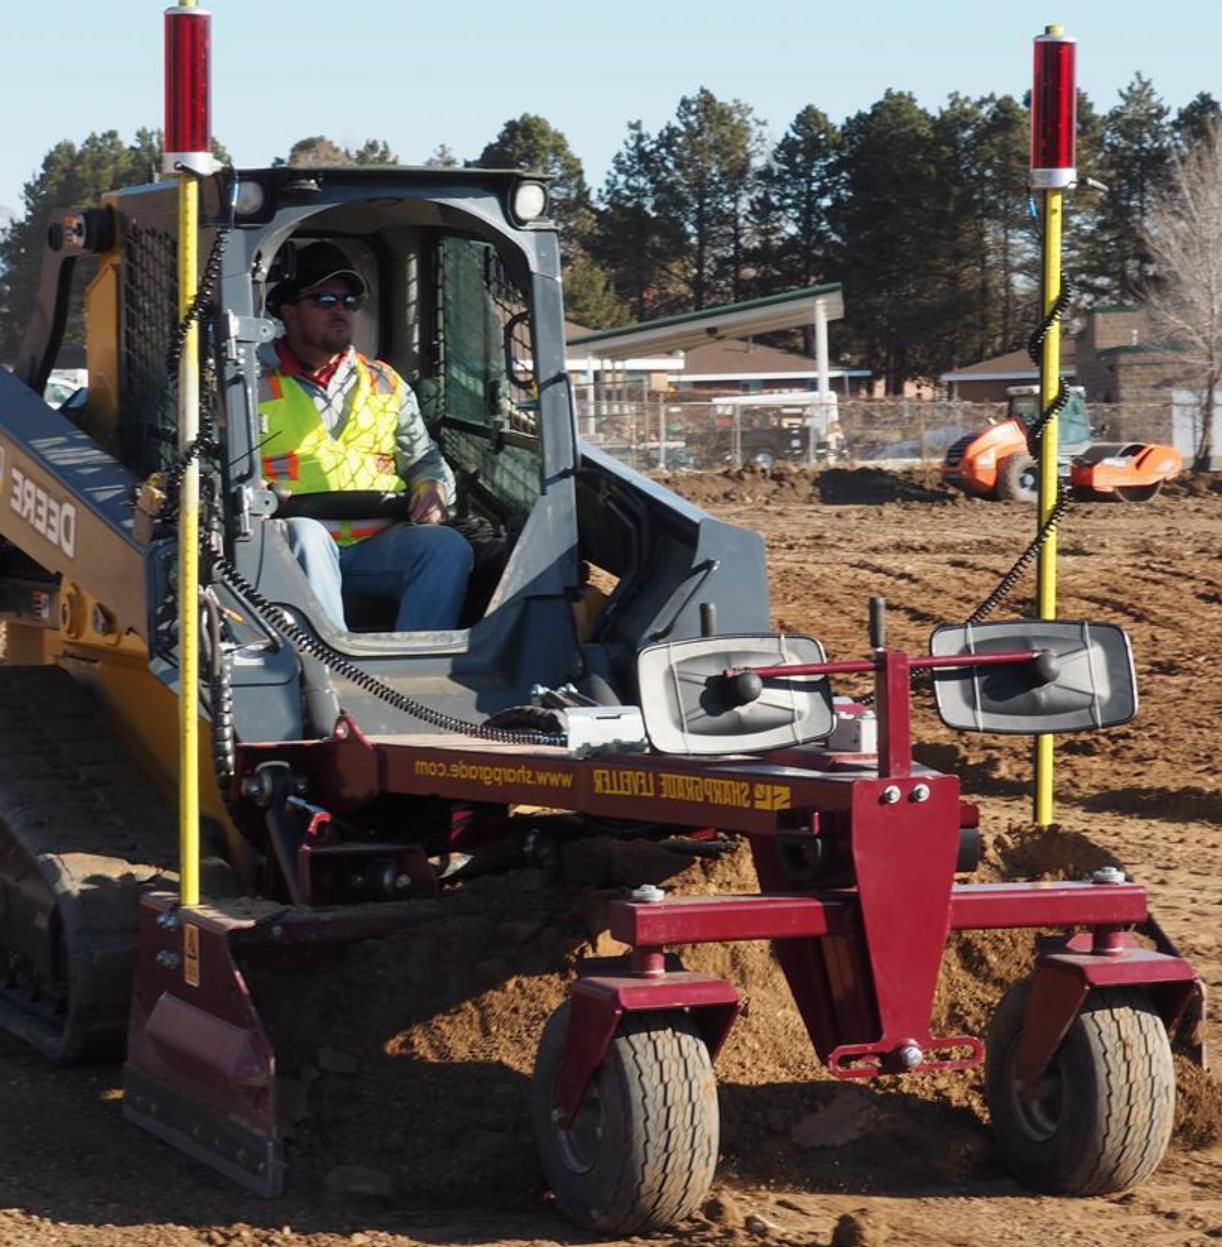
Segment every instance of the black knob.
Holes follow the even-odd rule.
[[[1044,649],[1037,652],[1036,657],[1031,660],[1028,669],[1028,677],[1033,687],[1038,687],[1055,682],[1061,673],[1062,667],[1060,658],[1051,650]]]
[[[726,703],[731,706],[740,706],[749,704],[759,698],[763,690],[763,680],[756,672],[747,670],[724,677],[723,694]]]
[[[869,599],[869,642],[872,649],[884,649],[886,633],[885,618],[886,605],[884,597],[876,596]]]

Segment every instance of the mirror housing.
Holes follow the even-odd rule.
[[[1138,700],[1130,642],[1126,633],[1116,625],[1076,621],[1019,620],[1004,622],[941,626],[931,636],[930,653],[935,656],[1027,650],[1039,651],[1039,657],[1028,663],[988,667],[937,669],[933,671],[935,697],[942,722],[955,730],[1018,734],[1038,734],[1100,729],[1129,722],[1137,712]]]
[[[652,645],[639,651],[637,667],[641,709],[650,743],[660,752],[687,755],[717,755],[765,751],[807,743],[829,736],[835,725],[831,688],[825,675],[771,677],[764,681],[741,668],[825,662],[825,652],[817,640],[806,636],[761,634],[705,637]]]

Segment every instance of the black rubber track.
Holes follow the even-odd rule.
[[[153,887],[176,886],[172,867],[177,849],[177,823],[173,810],[129,756],[113,727],[85,689],[59,667],[0,667],[0,1024],[56,1060],[69,1061],[121,1051],[127,1027],[139,895]]]

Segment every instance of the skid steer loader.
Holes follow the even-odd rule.
[[[531,1106],[543,1172],[569,1216],[598,1230],[643,1231],[688,1215],[705,1199],[719,1148],[712,1062],[740,1011],[734,984],[684,969],[674,945],[769,939],[820,1059],[840,1079],[970,1068],[986,1055],[980,1037],[936,1034],[931,1009],[949,931],[1023,927],[1067,931],[1039,942],[1030,979],[999,1011],[989,1038],[989,1097],[998,1143],[1015,1173],[1042,1190],[1107,1191],[1142,1180],[1167,1148],[1174,1094],[1170,1036],[1200,1053],[1201,989],[1195,973],[1149,916],[1145,890],[1115,869],[1059,886],[956,883],[976,863],[978,814],[957,783],[913,760],[909,677],[928,669],[943,720],[958,730],[1029,733],[1093,730],[1129,720],[1138,708],[1128,638],[1116,626],[1020,620],[938,630],[928,657],[886,648],[881,601],[871,613],[869,658],[829,663],[815,638],[770,635],[761,538],[716,520],[578,441],[564,355],[559,259],[544,180],[514,171],[275,168],[207,177],[204,189],[200,437],[180,447],[170,378],[180,339],[174,187],[137,187],[59,221],[49,233],[40,300],[13,375],[0,372],[0,598],[9,649],[0,674],[0,1023],[60,1061],[126,1045],[124,1115],[251,1189],[272,1196],[286,1180],[274,1050],[243,968],[257,965],[261,978],[326,946],[411,929],[443,888],[462,885],[449,863],[513,844],[526,810],[568,811],[568,835],[592,820],[670,835],[719,829],[750,841],[760,893],[674,899],[646,886],[611,904],[610,929],[631,953],[589,960],[541,1039]],[[331,624],[286,543],[283,501],[265,485],[255,349],[277,333],[265,297],[293,268],[294,247],[323,238],[342,244],[371,290],[356,343],[408,376],[459,483],[456,522],[476,547],[476,569],[459,628],[437,633],[390,633],[375,603],[346,603],[347,629]],[[180,854],[164,795],[178,783],[175,714],[192,653],[182,651],[174,500],[186,463],[203,464],[202,580],[205,840],[199,902],[172,891]],[[55,411],[40,396],[69,321],[73,266],[88,258],[97,268],[85,294],[89,390]],[[876,716],[832,698],[830,675],[872,675]],[[316,515],[352,503],[344,493],[310,497]]]
[[[763,544],[757,535],[721,523],[576,440],[572,392],[566,375],[557,234],[546,213],[547,179],[487,170],[302,170],[278,168],[219,175],[204,182],[202,372],[213,431],[203,454],[204,543],[213,558],[203,605],[207,646],[203,890],[209,898],[258,895],[280,910],[329,907],[326,926],[309,925],[311,939],[354,937],[401,923],[406,898],[438,890],[430,854],[464,848],[452,802],[428,794],[338,799],[344,827],[317,828],[305,803],[336,799],[357,780],[338,774],[286,791],[277,770],[235,775],[235,750],[332,736],[341,710],[362,733],[471,734],[502,752],[549,735],[478,727],[501,710],[530,704],[533,687],[567,687],[573,739],[641,735],[617,707],[635,700],[635,652],[646,639],[694,637],[713,614],[732,631],[767,627]],[[173,882],[178,841],[168,797],[177,781],[175,712],[179,670],[172,505],[162,503],[180,463],[170,362],[178,326],[176,186],[166,182],[111,194],[98,209],[65,211],[49,230],[38,303],[13,374],[0,369],[0,615],[6,624],[7,655],[0,686],[0,1022],[58,1060],[120,1048],[128,1031],[139,895]],[[294,249],[321,238],[339,242],[359,267],[372,295],[358,316],[357,349],[390,362],[410,381],[459,485],[455,519],[477,551],[461,627],[445,633],[394,633],[378,602],[347,602],[348,631],[330,622],[290,552],[263,470],[255,349],[278,331],[264,304],[268,289],[291,272]],[[41,398],[72,315],[73,268],[92,265],[84,300],[89,388],[57,411]],[[196,1149],[270,1190],[279,1161],[220,1136]],[[127,1106],[188,1141],[198,1125],[145,1097],[139,1071]],[[220,1083],[228,1037],[197,1026],[184,1042]],[[495,784],[477,782],[484,831],[508,805]],[[188,1058],[158,1037],[156,1069]],[[590,565],[601,569],[601,591],[587,582]],[[313,504],[345,503],[345,496],[314,496]]]

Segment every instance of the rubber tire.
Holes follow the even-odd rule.
[[[605,1232],[632,1233],[659,1230],[694,1213],[706,1198],[713,1180],[719,1144],[719,1121],[716,1083],[707,1047],[690,1017],[680,1010],[652,1011],[625,1015],[593,1080],[601,1129],[595,1154],[584,1169],[576,1162],[553,1118],[554,1088],[568,1030],[570,1007],[565,1003],[550,1016],[539,1045],[532,1086],[532,1117],[541,1165],[561,1210],[580,1226]]]
[[[764,471],[769,471],[776,465],[776,458],[771,452],[765,451],[759,451],[752,458],[752,462],[755,466]]]
[[[1002,500],[1012,501],[1033,502],[1037,500],[1039,487],[1039,472],[1033,457],[1023,452],[1016,452],[1005,459],[999,471],[996,488],[997,496]]]
[[[1141,1182],[1159,1166],[1171,1137],[1175,1103],[1175,1076],[1170,1042],[1164,1026],[1145,993],[1135,989],[1092,989],[1040,1082],[1059,1095],[1059,1101],[1041,1122],[1016,1096],[1012,1069],[1032,984],[1025,979],[1004,995],[993,1018],[987,1041],[986,1095],[998,1147],[1010,1171],[1024,1184],[1047,1193],[1089,1195],[1121,1192]]]

